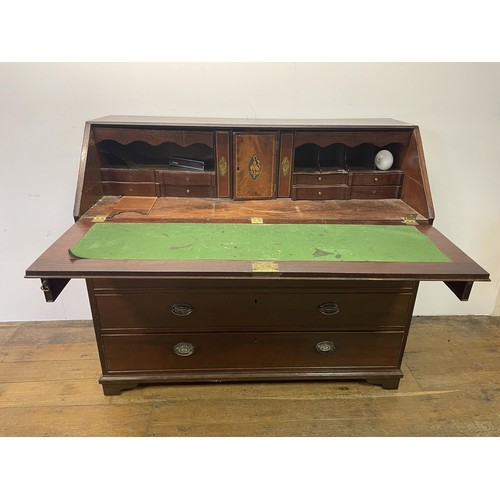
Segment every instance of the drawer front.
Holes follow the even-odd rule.
[[[180,334],[134,335],[103,335],[102,340],[108,372],[133,372],[146,371],[236,369],[275,369],[291,367],[298,368],[383,368],[395,368],[399,366],[404,337],[404,332],[352,332],[320,333],[313,332],[305,334],[293,333]]]
[[[106,195],[121,196],[133,195],[142,196],[157,196],[157,185],[153,183],[138,183],[116,182],[103,182],[103,190]]]
[[[399,198],[401,187],[399,186],[354,186],[354,185],[350,187],[350,199],[382,199]]]
[[[344,171],[340,172],[322,173],[304,173],[296,174],[294,175],[296,185],[328,186],[337,185],[342,185],[347,184],[348,178],[348,173]]]
[[[215,186],[215,173],[206,171],[201,172],[171,171],[159,171],[160,175],[161,183],[173,186]]]
[[[334,186],[324,187],[320,186],[316,187],[293,186],[293,198],[299,200],[342,200],[347,199],[348,191],[348,186],[344,185],[345,186]]]
[[[402,171],[384,172],[350,172],[350,184],[357,186],[399,185],[402,183],[403,175]]]
[[[411,312],[413,295],[411,291],[365,293],[357,291],[295,293],[280,289],[272,293],[256,290],[251,293],[239,290],[167,291],[159,289],[156,293],[144,293],[132,291],[125,293],[99,293],[95,297],[102,332],[121,331],[125,329],[138,329],[146,331],[193,331],[280,330],[306,330],[319,329],[323,330],[404,328]]]
[[[155,182],[155,171],[146,169],[131,169],[109,168],[104,168],[101,170],[102,174],[102,179],[106,181],[129,182]]]
[[[215,197],[215,186],[179,185],[161,185],[161,196],[182,197]]]
[[[294,286],[287,288],[284,284],[271,279],[265,281],[265,286],[255,286],[255,278],[242,278],[240,279],[231,279],[231,289],[237,292],[242,289],[248,290],[254,288],[261,293],[265,289],[269,293],[283,293],[284,289],[288,293],[319,293],[323,292],[334,293],[364,293],[368,292],[375,293],[379,292],[388,293],[410,292],[415,289],[414,281],[364,280],[347,281],[343,280],[294,280]],[[216,278],[203,280],[203,286],[200,281],[180,278],[176,279],[170,278],[166,279],[144,278],[99,278],[90,280],[90,288],[97,293],[113,291],[118,292],[126,292],[140,289],[148,293],[153,293],[157,290],[161,291],[182,289],[186,291],[193,290],[209,290],[214,293],[218,293],[217,287],[226,291],[228,287],[221,280]]]

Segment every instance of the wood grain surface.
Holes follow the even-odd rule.
[[[398,391],[386,391],[366,383],[357,381],[170,385],[145,387],[123,392],[121,396],[104,396],[97,380],[100,368],[91,322],[75,321],[0,324],[0,436],[500,436],[500,368],[498,362],[500,343],[500,318],[481,316],[452,317],[416,317],[412,323],[403,364],[404,377]]]

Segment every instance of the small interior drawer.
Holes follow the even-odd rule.
[[[110,168],[102,168],[101,171],[102,179],[105,181],[128,182],[155,182],[155,171],[152,169],[132,169]]]
[[[343,200],[348,198],[348,185],[332,186],[301,186],[293,186],[293,198],[297,200]]]
[[[215,186],[215,173],[207,171],[181,171],[166,170],[162,171],[159,171],[160,180],[161,184],[165,184],[175,186]]]
[[[198,197],[209,198],[215,196],[215,186],[184,185],[160,185],[160,196],[183,197]]]
[[[354,186],[372,186],[401,185],[404,175],[402,171],[375,171],[373,172],[350,172],[349,177],[349,183]]]
[[[401,186],[354,186],[354,185],[350,187],[350,193],[349,197],[352,199],[382,199],[399,198]]]
[[[102,182],[103,190],[106,195],[117,196],[128,196],[132,195],[141,196],[158,196],[157,189],[158,185],[152,182],[151,183],[145,182]]]
[[[336,172],[330,172],[322,173],[324,172],[304,173],[296,173],[294,177],[295,181],[295,184],[299,185],[316,186],[323,186],[342,185],[347,184],[348,180],[348,175],[347,171],[338,171]]]

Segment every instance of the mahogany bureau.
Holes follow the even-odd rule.
[[[74,211],[75,224],[29,267],[25,277],[40,278],[47,302],[54,301],[71,278],[86,279],[102,370],[101,382],[105,394],[112,395],[141,384],[185,382],[360,379],[396,390],[402,376],[401,365],[419,281],[444,281],[459,299],[467,300],[474,281],[487,281],[490,275],[433,227],[434,214],[419,128],[396,120],[233,120],[113,116],[86,122]]]

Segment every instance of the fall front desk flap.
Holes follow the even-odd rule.
[[[328,261],[404,262],[449,262],[449,258],[445,255],[424,235],[412,226],[340,224],[253,224],[207,223],[99,223],[94,225],[80,241],[68,251],[72,256],[84,259],[177,260]]]

